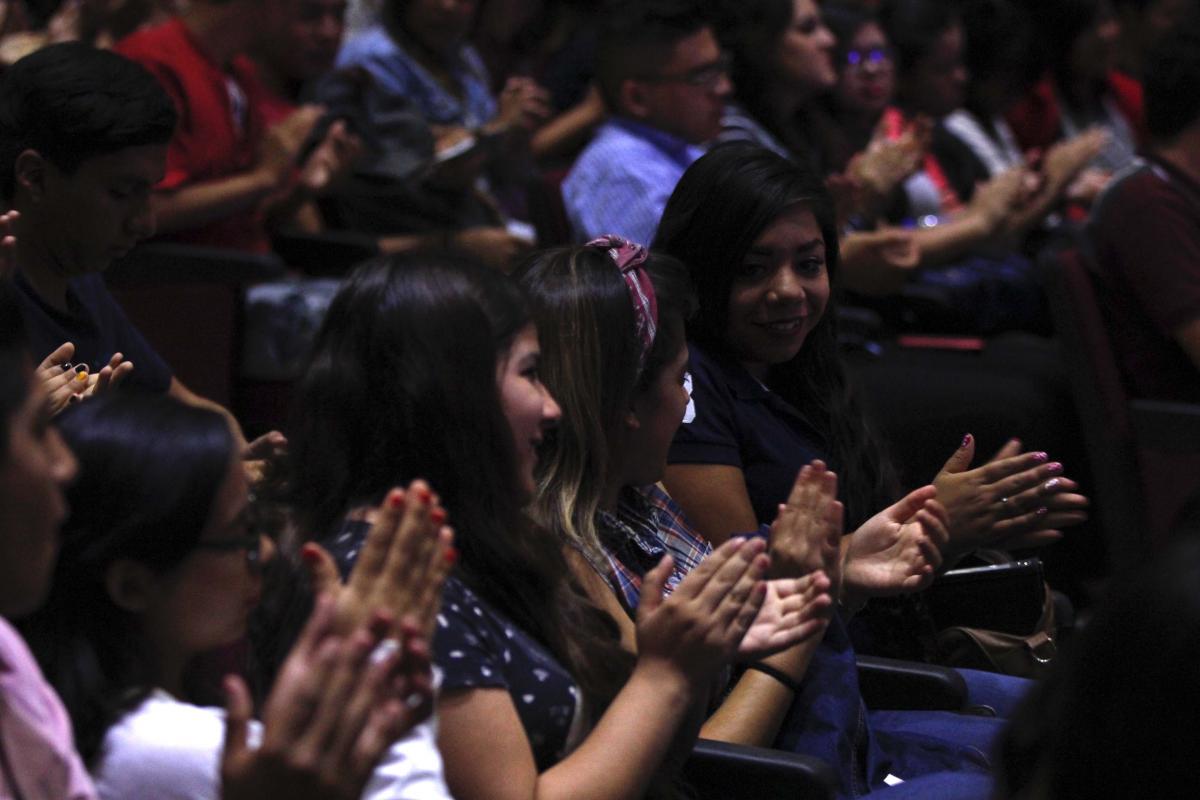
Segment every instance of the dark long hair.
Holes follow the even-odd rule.
[[[552,444],[539,465],[538,496],[534,503],[535,518],[593,556],[602,556],[594,522],[613,463],[613,441],[637,395],[653,384],[684,345],[683,324],[696,302],[685,267],[673,258],[651,254],[644,266],[656,293],[659,327],[643,364],[639,364],[642,346],[637,337],[634,314],[627,285],[609,255],[602,249],[588,246],[556,249],[533,255],[516,274],[530,297],[538,327],[553,334],[543,338],[542,378],[563,409],[563,417],[550,440]]]
[[[819,155],[814,148],[806,114],[802,113],[792,118],[782,116],[768,95],[768,89],[775,80],[775,65],[770,61],[791,22],[794,9],[793,0],[708,0],[708,13],[721,45],[731,56],[731,78],[735,88],[737,101],[754,120],[770,132],[798,159],[803,159],[814,168],[819,166]]]
[[[653,248],[681,260],[688,266],[698,294],[700,309],[687,326],[688,338],[715,355],[732,357],[726,337],[729,298],[736,270],[759,235],[786,210],[799,205],[812,211],[824,238],[827,269],[833,284],[838,272],[839,255],[837,229],[831,198],[817,175],[800,165],[757,146],[740,143],[717,146],[687,169],[665,207]],[[767,382],[771,389],[794,406],[824,437],[831,462],[844,478],[838,483],[847,511],[847,526],[851,528],[894,499],[897,489],[893,470],[850,389],[837,347],[835,302],[832,297],[823,315],[794,359],[770,368]]]
[[[311,362],[299,388],[295,421],[290,439],[296,507],[310,537],[324,535],[352,507],[380,501],[388,488],[422,477],[439,493],[455,527],[459,577],[553,652],[581,686],[590,718],[596,719],[629,675],[622,671],[617,630],[609,618],[591,605],[571,577],[556,536],[531,524],[522,509],[512,434],[501,405],[496,373],[517,334],[532,321],[524,297],[514,282],[493,270],[447,256],[388,257],[360,267],[336,296],[317,340]]]
[[[57,420],[65,440],[79,461],[78,478],[66,493],[72,511],[62,531],[62,545],[47,604],[20,626],[47,677],[70,713],[80,754],[90,763],[96,761],[107,729],[143,701],[155,686],[146,648],[140,640],[136,615],[114,604],[104,580],[109,566],[122,558],[139,562],[160,573],[174,568],[193,550],[210,516],[211,507],[233,461],[233,441],[227,422],[216,412],[194,408],[162,396],[119,393],[84,402],[63,413]]]

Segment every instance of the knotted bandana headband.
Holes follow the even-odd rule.
[[[587,246],[605,250],[620,271],[628,289],[635,314],[636,333],[641,344],[638,367],[640,373],[656,336],[658,317],[656,297],[650,276],[642,266],[648,258],[648,251],[642,246],[614,234],[607,234],[588,242]]]

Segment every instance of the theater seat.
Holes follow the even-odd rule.
[[[1125,388],[1085,256],[1078,249],[1067,249],[1045,256],[1040,268],[1056,329],[1061,338],[1095,483],[1092,499],[1106,540],[1109,561],[1116,572],[1131,568],[1164,543],[1181,505],[1200,487],[1200,406],[1132,398]]]

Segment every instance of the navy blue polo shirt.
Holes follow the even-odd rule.
[[[172,380],[172,371],[132,323],[106,287],[101,274],[90,274],[69,280],[66,297],[68,310],[65,314],[45,302],[32,288],[18,270],[14,280],[19,295],[34,364],[38,364],[66,341],[75,344],[74,363],[86,363],[92,371],[99,371],[117,351],[135,366],[133,371],[123,379],[122,386],[157,393],[166,393]]]
[[[786,499],[801,467],[817,458],[828,460],[824,438],[807,422],[796,408],[761,384],[735,360],[711,356],[695,344],[689,343],[690,400],[683,424],[677,430],[667,460],[672,464],[708,464],[733,466],[742,470],[756,517],[760,524],[769,524],[775,519],[778,505]]]

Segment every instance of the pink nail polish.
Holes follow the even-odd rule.
[[[960,448],[966,448],[970,443],[972,438],[971,434],[967,433],[963,438],[961,443]]]
[[[1048,454],[1045,452],[1039,452],[1035,453],[1033,457],[1035,461],[1040,462],[1044,462],[1048,460]]]
[[[1063,470],[1063,464],[1055,462],[1051,464],[1047,467],[1047,471],[1053,474],[1061,474]]]
[[[1045,483],[1043,486],[1043,489],[1048,492],[1053,491],[1058,488],[1061,482],[1058,478],[1053,478]]]

